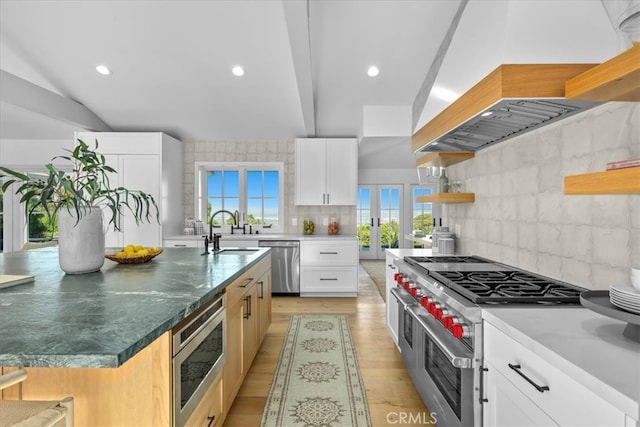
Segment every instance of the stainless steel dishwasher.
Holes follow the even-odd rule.
[[[296,240],[261,240],[257,243],[259,247],[267,247],[271,248],[272,295],[300,295],[300,290],[299,262],[300,256],[300,242]]]

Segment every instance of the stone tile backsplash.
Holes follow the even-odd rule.
[[[477,152],[475,158],[448,168],[450,179],[463,181],[464,191],[475,192],[476,200],[474,204],[445,205],[443,212],[444,222],[458,232],[456,252],[484,256],[590,289],[607,289],[611,284],[628,282],[629,267],[640,266],[640,195],[564,196],[563,191],[563,176],[604,170],[608,161],[640,158],[640,103],[608,103],[576,116]]]
[[[356,234],[356,210],[354,206],[325,207],[321,206],[295,206],[295,200],[296,182],[295,177],[295,140],[253,141],[231,141],[187,140],[182,142],[184,147],[184,196],[183,211],[185,217],[194,217],[194,161],[203,161],[220,162],[224,161],[235,162],[247,161],[264,162],[284,162],[285,185],[284,204],[286,226],[285,233],[302,233],[302,223],[304,218],[309,217],[313,219],[316,225],[316,234],[327,234],[327,227],[322,225],[324,218],[338,217],[340,224],[340,234]],[[292,226],[292,218],[297,218],[298,226]]]

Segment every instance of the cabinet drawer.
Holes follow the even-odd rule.
[[[357,266],[357,245],[355,241],[336,241],[332,242],[301,242],[301,265],[342,265]]]
[[[209,427],[220,426],[223,412],[222,375],[219,375],[218,379],[212,384],[194,411],[185,424],[185,427]]]
[[[242,296],[249,289],[258,281],[271,266],[271,256],[269,254],[265,257],[249,270],[245,272],[230,285],[225,288],[225,292],[227,295],[227,306],[229,307],[235,304]]]
[[[484,356],[487,361],[557,423],[564,426],[625,426],[625,415],[593,392],[494,326],[484,321]],[[540,392],[508,364],[513,366],[520,365],[519,371],[539,386],[545,386],[550,389]]]
[[[357,268],[301,268],[301,294],[308,293],[325,293],[329,294],[344,293],[353,293],[357,292]]]
[[[163,246],[169,248],[173,247],[180,248],[191,248],[204,247],[202,242],[197,240],[163,240]]]

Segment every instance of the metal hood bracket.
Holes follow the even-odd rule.
[[[559,120],[601,104],[597,102],[565,99],[565,84],[567,80],[595,66],[597,64],[505,64],[500,66],[459,98],[412,136],[412,148],[413,152],[475,151]]]

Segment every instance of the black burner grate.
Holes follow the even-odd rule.
[[[442,271],[430,273],[434,278],[438,279],[449,288],[468,298],[475,303],[546,303],[550,304],[565,303],[579,303],[579,296],[585,289],[541,276],[521,271],[485,272],[453,272]]]
[[[430,257],[416,256],[408,256],[403,259],[408,262],[415,265],[421,263],[489,263],[493,261],[491,261],[475,256],[434,256]]]

